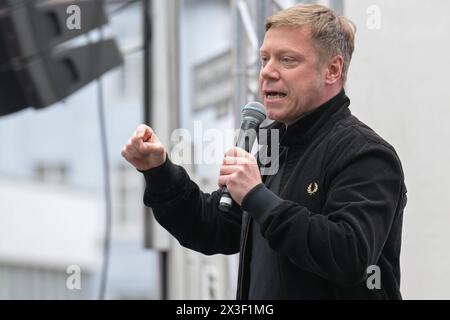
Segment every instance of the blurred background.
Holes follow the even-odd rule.
[[[297,3],[323,3],[350,18],[357,25],[356,48],[350,68],[346,90],[352,102],[350,108],[355,115],[374,129],[395,147],[403,163],[408,191],[408,203],[405,209],[401,263],[402,271],[401,291],[405,299],[449,299],[450,275],[450,232],[450,213],[446,203],[450,175],[449,126],[450,115],[449,64],[450,2],[445,0],[338,0],[316,1],[274,0],[83,0],[76,1],[25,0],[0,0],[0,299],[234,299],[237,278],[237,256],[204,256],[183,248],[153,220],[150,210],[142,205],[144,182],[142,176],[121,157],[120,152],[140,122],[152,126],[169,149],[181,144],[172,133],[181,128],[191,135],[181,143],[193,148],[192,163],[184,166],[203,191],[215,191],[219,164],[200,160],[211,141],[197,133],[210,129],[224,132],[239,126],[241,109],[248,101],[257,100],[258,50],[264,35],[264,22],[267,16]],[[231,134],[221,142],[224,152],[233,142]]]

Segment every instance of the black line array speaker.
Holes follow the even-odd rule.
[[[38,109],[46,107],[63,99],[108,71],[122,64],[123,60],[117,45],[114,39],[106,39],[95,42],[90,42],[86,45],[74,47],[66,44],[66,42],[100,27],[108,22],[105,8],[102,0],[0,0],[0,117],[30,107]],[[69,28],[67,23],[71,6],[76,6],[79,14],[79,25],[75,28]]]

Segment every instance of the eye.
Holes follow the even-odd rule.
[[[265,66],[269,60],[268,57],[264,56],[261,56],[260,59],[260,64],[261,66]]]
[[[281,57],[280,62],[285,65],[291,65],[295,63],[295,59],[292,58],[287,56],[283,56],[285,57]]]

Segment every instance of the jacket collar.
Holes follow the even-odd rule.
[[[350,104],[350,100],[347,96],[343,88],[340,93],[322,105],[310,112],[304,115],[286,128],[285,124],[276,121],[267,127],[268,131],[268,141],[270,145],[270,131],[274,129],[280,130],[279,134],[281,146],[286,146],[306,143],[311,140],[320,129],[322,129],[330,123],[334,123],[334,121],[329,121],[344,113],[350,113],[348,108]]]

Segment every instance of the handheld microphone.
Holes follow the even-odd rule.
[[[237,141],[235,146],[243,149],[248,152],[250,152],[256,138],[259,127],[262,122],[266,119],[266,115],[264,107],[261,103],[257,102],[250,102],[243,108],[242,113],[242,118],[243,118]],[[227,188],[223,186],[222,193],[219,204],[219,209],[224,212],[229,212],[232,205],[232,199],[230,194]]]

